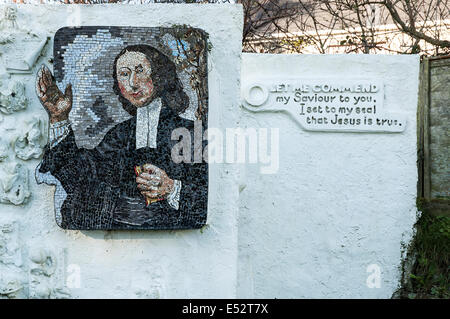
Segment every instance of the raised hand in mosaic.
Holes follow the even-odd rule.
[[[36,92],[41,103],[49,115],[50,122],[54,123],[67,120],[72,107],[72,102],[73,98],[72,93],[72,88],[71,84],[67,85],[64,94],[60,91],[50,70],[44,64],[37,73],[36,82]]]

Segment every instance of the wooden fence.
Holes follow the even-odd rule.
[[[450,215],[450,166],[449,162],[450,144],[450,55],[441,57],[425,58],[421,64],[420,85],[418,111],[418,168],[419,172],[418,189],[419,207],[427,210],[434,214],[439,214]]]

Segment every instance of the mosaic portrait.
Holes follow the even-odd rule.
[[[62,228],[83,230],[92,229],[114,230],[125,229],[185,229],[200,228],[206,223],[208,195],[208,163],[198,154],[207,148],[202,132],[206,132],[208,111],[207,67],[207,34],[202,30],[186,27],[162,28],[120,27],[80,27],[59,29],[54,38],[53,73],[48,65],[42,65],[36,73],[36,90],[38,98],[49,117],[49,141],[42,160],[36,170],[37,182],[56,186],[54,198],[57,224]]]

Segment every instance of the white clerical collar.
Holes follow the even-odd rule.
[[[161,99],[157,98],[148,105],[144,107],[137,108],[136,136],[136,149],[145,148],[143,147],[156,148],[157,146],[157,130],[161,108],[162,106]]]

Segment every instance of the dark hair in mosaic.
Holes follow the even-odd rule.
[[[132,45],[126,47],[119,53],[115,59],[113,69],[113,77],[114,81],[113,90],[118,96],[120,101],[127,112],[132,115],[136,115],[136,107],[131,104],[121,93],[118,84],[116,67],[118,59],[127,52],[139,52],[145,54],[151,65],[151,75],[154,87],[154,92],[153,99],[160,97],[162,102],[163,107],[171,107],[176,114],[182,113],[189,105],[189,98],[183,90],[183,86],[178,78],[175,65],[169,58],[158,50],[148,45]]]

